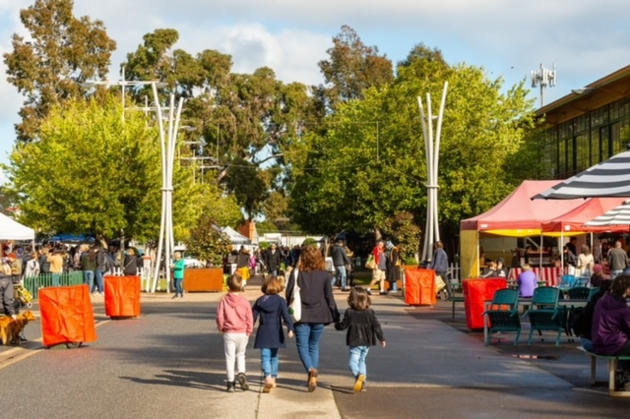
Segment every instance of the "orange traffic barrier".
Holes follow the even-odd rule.
[[[106,315],[110,317],[136,317],[140,315],[141,309],[140,297],[141,291],[141,280],[139,276],[105,276],[105,301]]]
[[[430,269],[414,268],[405,268],[405,303],[409,305],[436,305],[436,295],[437,293],[435,279],[435,271]]]
[[[88,285],[84,285],[56,287],[49,287],[38,289],[43,341],[44,346],[48,347],[64,343],[68,344],[77,343],[93,342],[97,340],[93,310]]]

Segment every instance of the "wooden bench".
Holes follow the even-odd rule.
[[[597,359],[603,359],[608,360],[609,369],[608,380],[609,395],[616,397],[630,397],[630,391],[618,390],[615,389],[615,373],[617,366],[619,360],[623,360],[630,361],[630,356],[601,355],[588,351],[581,346],[578,346],[577,349],[583,352],[591,358],[591,377],[590,381],[591,385],[595,385],[596,381],[596,377]]]
[[[462,303],[465,301],[463,296],[452,296],[451,295],[450,300],[452,303],[452,320],[456,319],[455,318],[455,307],[456,303]]]

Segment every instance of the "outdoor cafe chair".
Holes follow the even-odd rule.
[[[531,346],[534,329],[538,331],[541,336],[543,330],[557,331],[556,346],[559,346],[561,334],[566,325],[566,312],[558,306],[558,302],[560,290],[553,287],[539,287],[535,289],[530,308],[523,315],[529,317],[531,327],[527,344]]]
[[[518,341],[520,336],[521,328],[520,318],[518,312],[518,301],[519,295],[517,290],[509,289],[502,289],[496,291],[493,299],[488,310],[483,313],[487,317],[490,324],[485,344],[490,345],[492,334],[498,332],[516,332],[516,337],[513,345],[518,345]]]
[[[558,287],[558,288],[563,289],[567,289],[571,288],[575,286],[576,279],[574,275],[563,275],[561,279],[561,281]]]
[[[599,287],[589,288],[589,293],[587,298],[587,302],[590,302],[594,295],[596,295],[600,290],[600,288]]]
[[[587,300],[589,296],[591,288],[580,286],[576,286],[578,287],[573,287],[569,289],[567,291],[569,299],[582,300]]]

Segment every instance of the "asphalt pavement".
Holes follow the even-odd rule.
[[[277,388],[269,394],[261,394],[260,356],[251,339],[247,354],[247,365],[251,388],[245,392],[226,393],[222,339],[215,326],[216,307],[221,293],[194,293],[175,300],[164,294],[142,295],[142,316],[136,319],[110,320],[105,317],[102,296],[93,300],[99,341],[77,349],[68,349],[64,346],[42,349],[38,321],[28,325],[25,332],[29,340],[22,348],[0,347],[0,394],[14,402],[3,403],[0,417],[96,418],[159,417],[166,418],[310,418],[397,418],[408,417],[441,418],[462,417],[481,418],[508,415],[514,417],[625,417],[630,401],[608,397],[605,383],[607,371],[603,363],[599,365],[599,386],[589,386],[589,361],[575,349],[576,343],[565,340],[558,349],[550,336],[542,342],[514,347],[510,335],[501,344],[485,347],[481,333],[466,330],[461,304],[454,322],[450,318],[450,303],[441,303],[436,307],[407,307],[400,296],[373,296],[373,306],[382,325],[388,344],[387,348],[373,347],[368,356],[368,379],[365,392],[353,394],[353,380],[347,368],[348,356],[344,333],[328,326],[322,339],[319,388],[313,393],[306,392],[306,375],[298,359],[294,341],[280,351],[280,375]],[[256,286],[249,286],[246,295],[252,301],[261,294]],[[347,293],[336,292],[338,304],[343,311]]]

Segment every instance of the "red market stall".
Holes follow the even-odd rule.
[[[405,303],[409,305],[436,305],[436,294],[437,294],[435,274],[434,270],[411,267],[407,267],[405,270]]]
[[[530,199],[535,195],[557,184],[559,180],[544,181],[525,180],[508,196],[498,204],[484,213],[468,219],[462,220],[460,224],[461,252],[461,278],[473,278],[478,276],[479,270],[479,239],[485,234],[497,236],[514,237],[539,236],[543,233],[542,228],[543,223],[567,213],[584,204],[584,199],[574,199],[558,201],[536,200]]]
[[[463,288],[466,318],[468,328],[472,330],[484,328],[484,321],[483,314],[485,310],[485,302],[493,299],[494,295],[497,290],[507,288],[507,282],[506,278],[484,278],[480,279],[465,279],[462,283]]]
[[[48,347],[60,344],[79,344],[89,342],[95,342],[97,338],[95,327],[93,310],[88,285],[84,285],[40,288],[38,292],[41,317],[42,336],[44,346]]]

